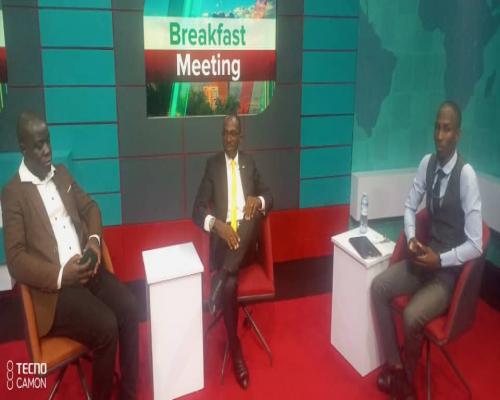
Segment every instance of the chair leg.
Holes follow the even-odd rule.
[[[261,333],[258,327],[252,317],[246,305],[242,304],[242,308],[245,314],[247,320],[251,325],[257,335],[258,338],[260,342],[265,349],[269,357],[270,361],[270,365],[272,366],[272,353],[270,348],[267,342],[264,337]]]
[[[427,400],[431,400],[431,361],[430,363],[431,357],[431,344],[429,340],[426,340],[426,370],[427,396]]]
[[[52,400],[57,392],[58,389],[66,371],[67,367],[67,365],[63,366],[65,367],[62,367],[59,373],[55,383],[53,387],[49,396],[49,400]]]
[[[77,359],[75,362],[75,363],[77,367],[80,379],[86,398],[86,400],[91,400],[91,397],[87,383],[79,360]]]
[[[223,360],[221,372],[221,384],[223,383],[225,367],[227,362],[229,351],[229,341],[226,341],[225,347]]]
[[[468,393],[468,398],[472,400],[472,392],[468,384],[449,354],[443,346],[439,346],[439,347],[449,363],[453,369],[455,373],[465,387]]]

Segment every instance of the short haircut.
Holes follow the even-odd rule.
[[[25,139],[27,134],[32,132],[33,125],[38,124],[45,124],[45,121],[41,117],[41,116],[34,112],[30,111],[22,111],[18,118],[17,125],[17,135],[18,143],[22,143]]]
[[[461,126],[461,118],[462,120],[461,111],[459,105],[453,101],[449,100],[447,100],[442,103],[441,104],[439,108],[439,113],[444,107],[448,107],[452,109],[456,117],[457,123],[459,129]]]
[[[232,119],[235,119],[238,123],[238,125],[240,133],[241,133],[242,128],[240,116],[236,113],[232,113],[227,115],[224,117],[224,124],[228,121]]]

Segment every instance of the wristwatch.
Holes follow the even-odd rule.
[[[216,218],[212,216],[208,223],[209,225],[209,231],[213,231],[212,230],[215,224]]]

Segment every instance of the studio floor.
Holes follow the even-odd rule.
[[[225,339],[223,324],[219,323],[208,335],[205,345],[205,389],[183,397],[184,400],[222,399],[385,399],[384,395],[378,392],[375,386],[377,370],[364,377],[359,375],[330,343],[331,297],[329,293],[258,304],[252,307],[254,317],[273,350],[273,362],[272,366],[252,331],[240,325],[240,335],[244,353],[250,372],[250,385],[247,391],[241,390],[233,377],[230,360],[223,381],[220,375]],[[474,399],[500,399],[500,381],[498,373],[500,369],[500,313],[480,300],[474,326],[469,332],[448,346],[449,351],[471,386]],[[467,399],[467,394],[439,351],[433,347],[432,358],[432,393],[434,399]],[[140,329],[140,354],[139,399],[152,399],[149,333],[148,322],[142,322]],[[58,399],[84,399],[75,367],[70,367],[59,390]],[[18,340],[0,344],[0,352],[2,360],[28,361],[28,354],[24,341]],[[28,389],[8,391],[3,383],[0,387],[0,399],[44,399],[48,397],[49,389]],[[424,365],[423,358],[417,372],[419,398],[424,398]],[[84,360],[83,365],[87,379],[91,379],[90,364]],[[0,365],[0,376],[6,377],[6,362]],[[52,375],[47,380],[47,388],[51,386],[56,377]],[[205,324],[210,322],[207,316]]]

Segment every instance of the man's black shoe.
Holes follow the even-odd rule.
[[[397,370],[396,372],[391,399],[396,400],[416,400],[417,398],[414,386],[408,379],[407,376],[406,371],[402,370]]]
[[[235,377],[238,383],[243,389],[247,389],[249,382],[249,372],[243,357],[239,340],[231,351],[232,360]]]
[[[392,393],[396,379],[396,375],[398,370],[391,366],[385,365],[380,373],[377,378],[377,386],[379,390],[385,393]]]

